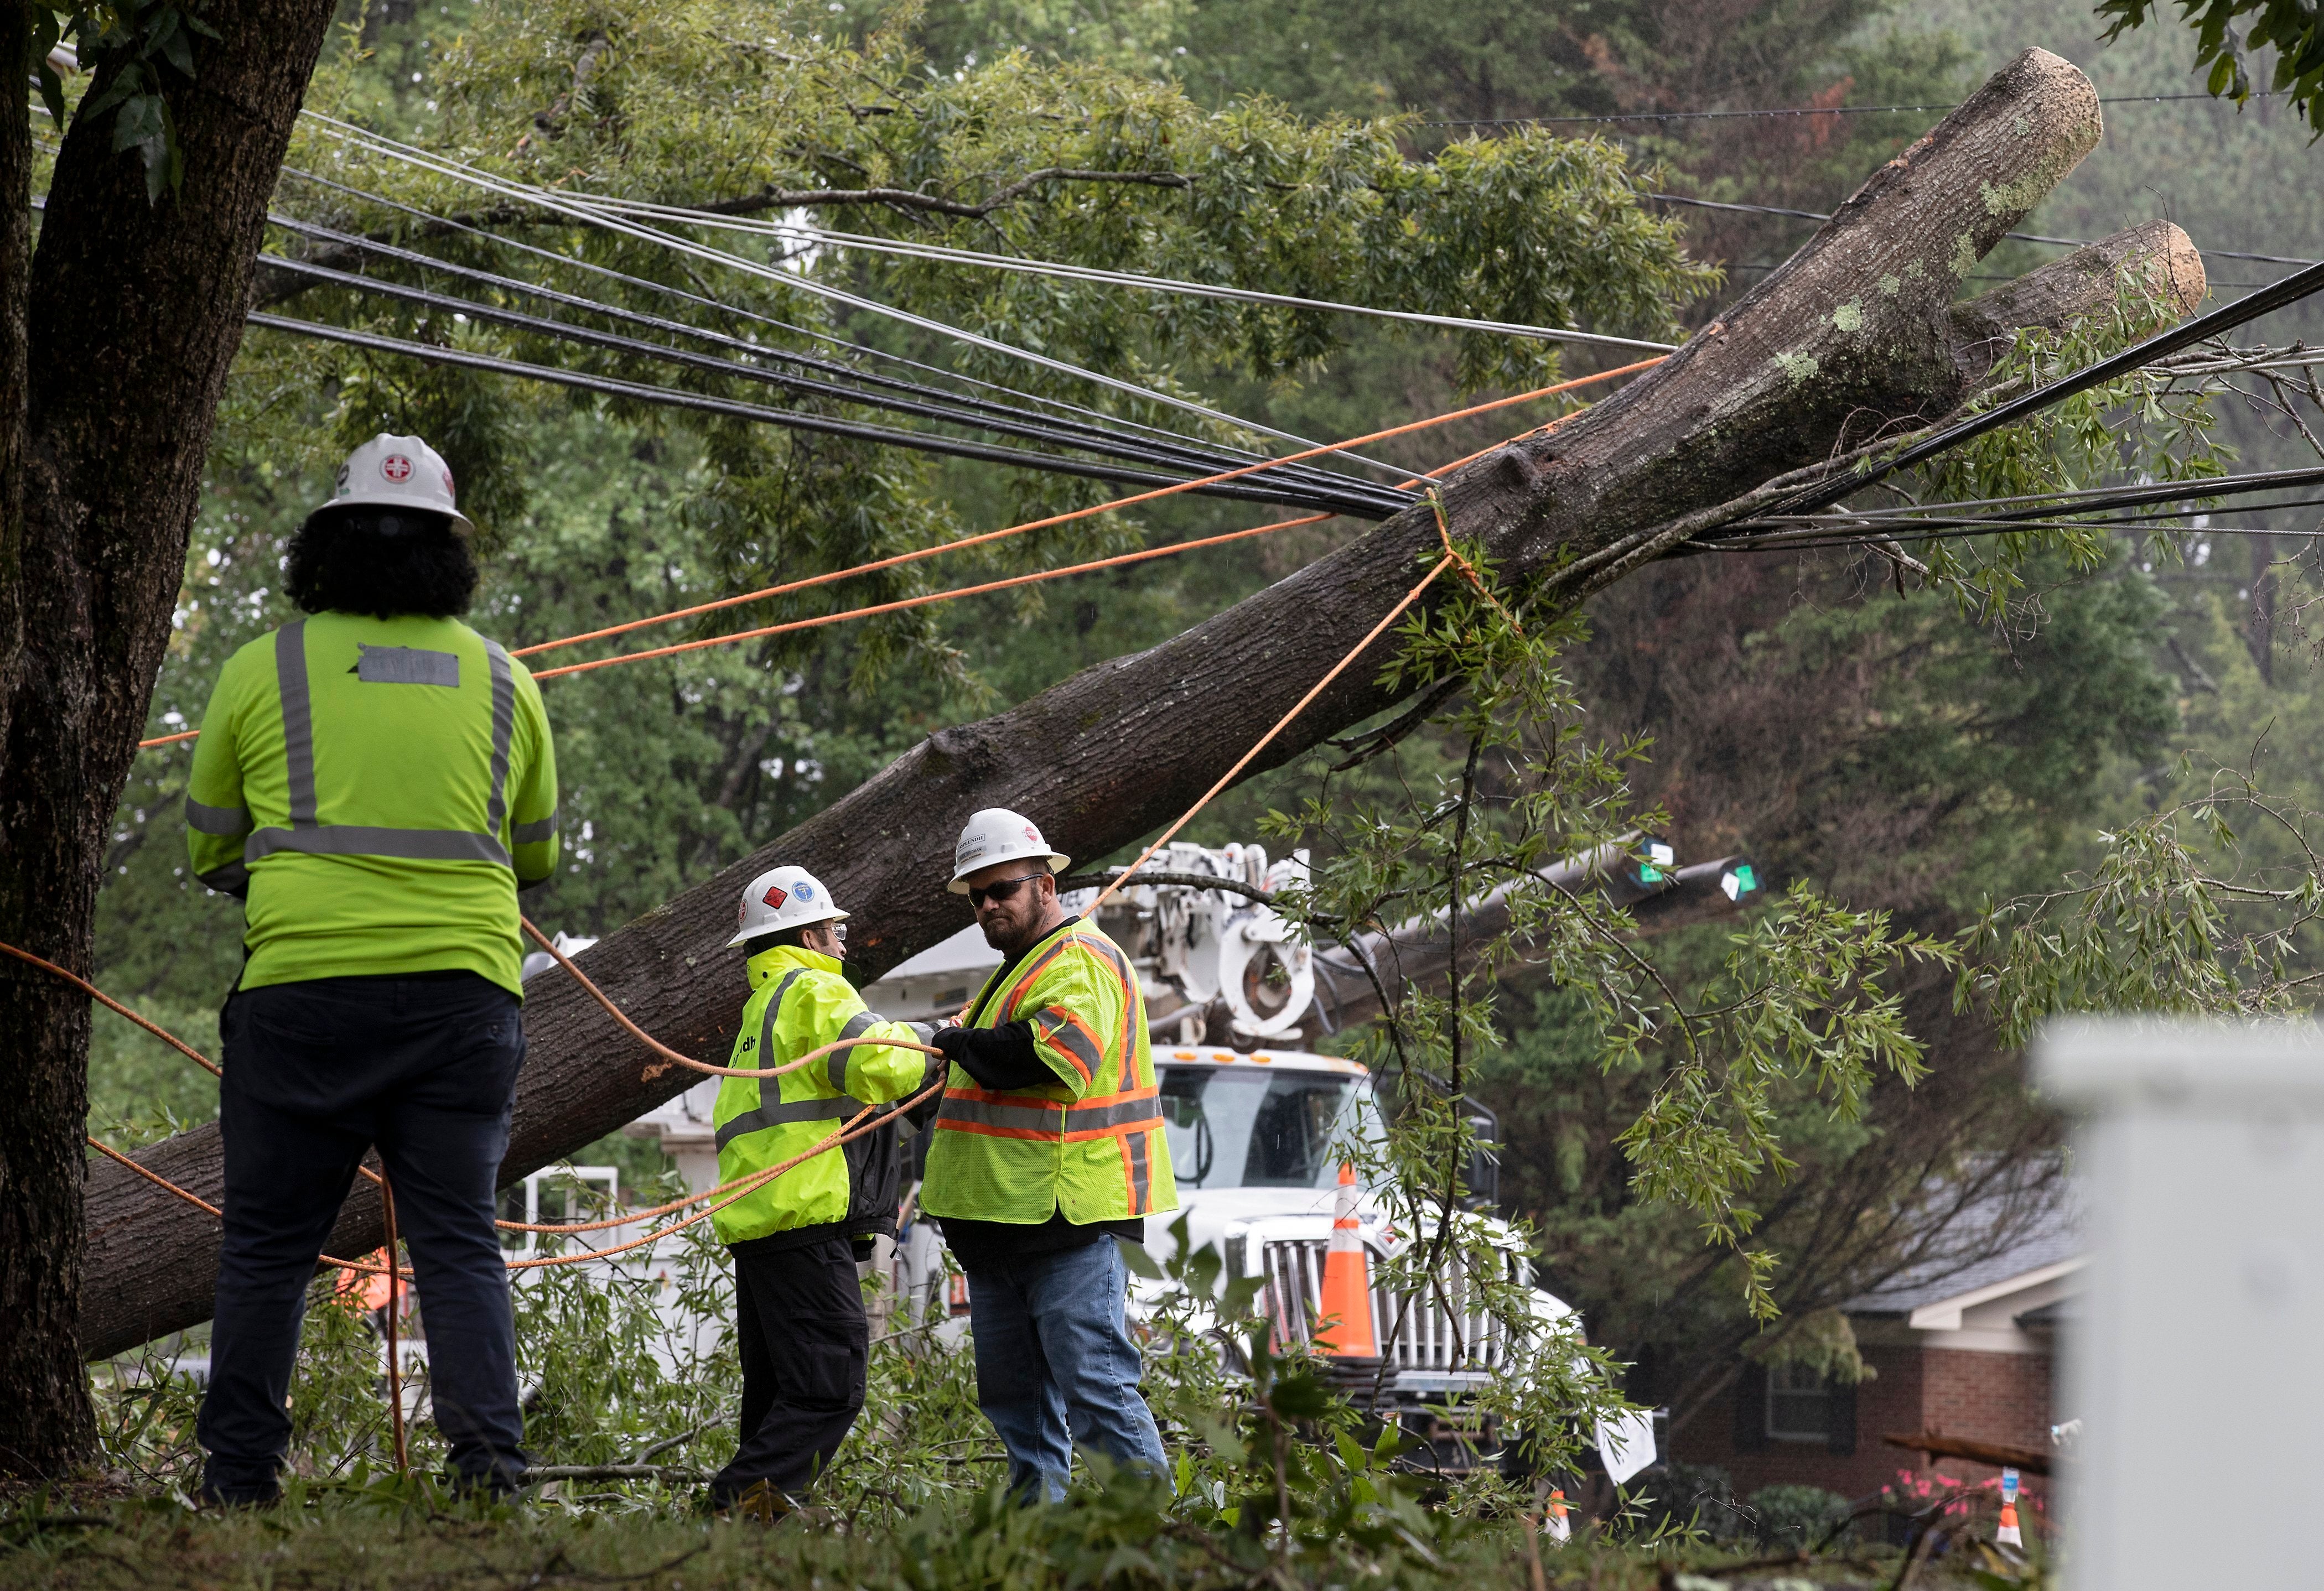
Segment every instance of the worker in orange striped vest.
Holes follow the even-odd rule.
[[[1166,1463],[1157,1425],[1139,1390],[1142,1360],[1126,1326],[1127,1271],[1119,1246],[1142,1242],[1145,1219],[1178,1208],[1139,982],[1128,957],[1092,924],[1068,913],[1057,898],[1056,877],[1068,864],[1020,814],[992,808],[972,816],[956,846],[953,890],[969,897],[988,943],[1005,957],[956,1025],[938,1030],[933,1040],[951,1063],[919,1198],[967,1275],[981,1407],[1003,1439],[1012,1490],[1026,1500],[1062,1497],[1075,1446],[1163,1474]]]

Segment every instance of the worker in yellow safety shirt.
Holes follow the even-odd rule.
[[[509,1288],[493,1216],[517,1073],[524,1055],[517,890],[549,879],[557,867],[557,779],[549,727],[532,677],[504,649],[460,621],[479,580],[448,468],[420,437],[382,435],[356,449],[288,547],[285,591],[305,614],[235,651],[222,668],[199,729],[185,804],[192,871],[205,885],[245,899],[245,962],[222,1014],[224,1209],[208,1384],[196,1432],[208,1456],[200,1494],[210,1504],[271,1503],[291,1427],[286,1402],[309,1283],[364,1154],[378,1150],[426,1305],[431,1407],[456,1487],[507,1491],[525,1471]]]
[[[809,1155],[715,1212],[714,1227],[734,1260],[742,1391],[736,1455],[711,1483],[711,1504],[763,1519],[789,1511],[846,1437],[865,1399],[868,1325],[856,1269],[880,1235],[895,1236],[899,1178],[895,1123],[823,1154],[808,1154],[866,1107],[917,1094],[935,1081],[939,1062],[919,1050],[862,1043],[775,1078],[724,1078],[713,1114],[722,1184]],[[848,915],[805,869],[786,865],[759,875],[744,889],[733,946],[743,947],[752,990],[728,1064],[739,1070],[777,1070],[840,1040],[888,1039],[927,1044],[927,1027],[885,1020],[871,1011],[842,972]]]
[[[1015,812],[994,808],[973,814],[956,844],[952,891],[968,896],[988,943],[1005,957],[955,1026],[939,1028],[934,1040],[952,1064],[928,1153],[919,1205],[936,1219],[967,1278],[981,1406],[1008,1449],[1010,1487],[1024,1499],[1061,1497],[1075,1445],[1161,1474],[1166,1463],[1156,1422],[1139,1391],[1141,1358],[1126,1324],[1127,1271],[1119,1246],[1143,1242],[1145,1219],[1178,1208],[1139,985],[1129,958],[1099,929],[1063,908],[1055,886],[1068,860],[1052,852],[1037,826]]]

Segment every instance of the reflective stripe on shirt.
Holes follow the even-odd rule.
[[[487,832],[371,825],[322,825],[318,819],[311,696],[304,643],[304,619],[283,625],[275,634],[275,650],[289,796],[290,829],[263,828],[251,832],[243,851],[244,866],[269,855],[285,851],[329,856],[370,856],[420,860],[478,860],[512,869],[512,861],[499,837],[505,814],[514,714],[512,667],[505,650],[496,642],[482,638],[490,666],[492,697],[492,749]],[[246,831],[211,829],[199,821],[189,800],[189,822],[202,832],[230,833]],[[205,808],[212,814],[231,809]]]

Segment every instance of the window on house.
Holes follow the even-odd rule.
[[[1767,1372],[1766,1432],[1771,1439],[1824,1442],[1830,1439],[1834,1390],[1822,1375],[1804,1365],[1787,1363],[1771,1366]]]

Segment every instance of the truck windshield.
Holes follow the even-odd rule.
[[[1331,1151],[1336,1140],[1360,1129],[1361,1118],[1370,1108],[1370,1091],[1349,1074],[1302,1071],[1265,1072],[1253,1068],[1198,1065],[1162,1067],[1159,1074],[1160,1100],[1176,1180],[1182,1188],[1330,1188],[1337,1181],[1337,1163]]]

